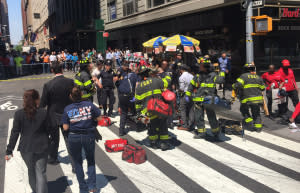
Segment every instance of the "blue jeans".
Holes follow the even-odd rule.
[[[92,134],[85,134],[87,135],[79,134],[69,134],[68,141],[71,155],[75,164],[75,170],[77,179],[79,183],[80,191],[80,193],[86,193],[90,190],[92,189],[96,189],[96,181],[95,160],[95,137],[94,133],[90,133]],[[87,183],[84,178],[84,173],[82,165],[83,161],[82,154],[82,149],[84,149],[87,161],[88,167],[88,178]]]

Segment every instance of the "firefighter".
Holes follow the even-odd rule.
[[[142,81],[137,85],[136,90],[135,97],[136,105],[136,109],[138,116],[146,116],[150,118],[150,127],[148,131],[150,146],[155,149],[160,148],[163,152],[171,148],[171,145],[169,139],[167,124],[167,118],[160,117],[156,115],[151,114],[147,112],[147,103],[149,99],[153,97],[161,99],[162,97],[162,93],[164,90],[164,81],[158,77],[153,75],[153,73],[156,73],[156,69],[150,69],[145,66],[142,66],[139,71],[140,76]],[[152,77],[150,77],[149,73],[152,73]]]
[[[206,131],[204,117],[204,109],[206,112],[212,132],[215,138],[219,140],[219,135],[220,131],[219,124],[217,120],[216,115],[214,110],[210,108],[206,108],[204,105],[205,100],[204,99],[208,97],[215,98],[217,95],[216,84],[221,84],[225,81],[225,76],[224,72],[217,73],[213,71],[210,60],[206,59],[200,63],[200,67],[199,69],[200,73],[196,74],[190,84],[186,93],[186,102],[188,102],[192,99],[194,103],[194,111],[195,121],[197,129],[195,130],[195,134],[194,138],[198,139],[206,137]]]
[[[91,70],[93,69],[93,65],[89,62],[87,58],[84,58],[84,59],[80,61],[80,71],[75,75],[75,79],[74,82],[81,90],[83,92],[82,99],[85,100],[93,101],[93,96],[96,90],[94,83],[93,79],[92,81]]]
[[[256,69],[254,64],[245,64],[244,69],[245,73],[244,73],[238,78],[236,83],[234,85],[233,83],[233,88],[236,92],[239,98],[241,103],[240,108],[241,113],[244,117],[243,124],[247,129],[251,130],[255,130],[259,133],[262,129],[262,123],[260,113],[260,108],[263,103],[263,98],[262,91],[266,90],[265,89],[265,86],[263,81],[260,76],[256,75]],[[251,113],[250,115],[249,109],[251,109]]]

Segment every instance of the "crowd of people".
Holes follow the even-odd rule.
[[[206,112],[214,140],[220,140],[221,131],[214,107],[228,101],[218,96],[217,89],[227,88],[230,82],[230,73],[231,69],[230,58],[224,52],[214,65],[208,55],[200,58],[196,64],[186,63],[180,51],[171,57],[162,56],[156,57],[145,57],[140,54],[134,54],[127,50],[123,51],[117,50],[108,50],[104,55],[93,50],[82,51],[81,54],[64,52],[57,55],[53,51],[50,56],[46,52],[41,56],[49,65],[55,77],[44,85],[41,100],[36,90],[29,90],[24,93],[24,108],[15,113],[14,123],[6,153],[6,160],[10,159],[18,138],[21,133],[21,140],[18,148],[28,168],[30,186],[35,193],[47,193],[46,164],[58,164],[58,151],[60,131],[63,134],[73,171],[76,175],[79,183],[80,192],[96,192],[95,151],[95,140],[100,139],[97,127],[97,122],[102,116],[115,117],[113,109],[117,94],[120,117],[119,137],[127,134],[126,124],[130,117],[134,117],[134,121],[143,123],[148,130],[149,147],[164,151],[173,149],[173,145],[168,130],[174,126],[174,120],[179,118],[178,130],[193,131],[195,139],[205,138],[208,134],[205,124],[204,114]],[[282,61],[283,66],[277,73],[271,65],[269,71],[261,77],[256,74],[255,64],[245,64],[243,73],[234,83],[232,87],[240,101],[240,110],[243,117],[243,126],[249,130],[260,132],[263,127],[260,110],[264,101],[263,92],[267,86],[268,108],[272,113],[272,95],[270,90],[278,88],[279,98],[291,97],[295,106],[299,103],[297,92],[298,88],[288,60]],[[84,149],[88,165],[88,181],[84,180],[82,149]],[[67,70],[76,72],[73,80],[63,76],[63,72]],[[287,111],[287,100],[282,100],[279,112]],[[300,111],[299,104],[297,115],[293,115],[290,120],[293,124]],[[97,98],[99,106],[93,104],[95,94]]]

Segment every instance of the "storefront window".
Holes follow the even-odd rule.
[[[136,0],[123,0],[123,16],[127,16],[132,14],[138,11],[137,9],[138,7],[138,3],[137,5],[138,1]]]
[[[155,7],[169,2],[172,0],[147,0],[148,2],[148,8],[149,8]]]
[[[108,16],[108,21],[111,21],[117,19],[116,6],[116,1],[114,0],[108,0],[107,6]]]

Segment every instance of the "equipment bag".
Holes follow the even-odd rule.
[[[154,114],[152,115],[156,115],[160,117],[167,117],[172,115],[172,109],[171,105],[170,105],[166,103],[162,100],[156,98],[152,98],[148,101],[147,108],[148,112]]]
[[[129,142],[125,139],[119,138],[121,139],[110,140],[106,140],[105,145],[104,143],[105,147],[105,148],[107,152],[119,152],[124,150],[124,148],[128,143]]]
[[[146,153],[144,149],[142,147],[133,145],[131,144],[127,144],[129,145],[126,145],[122,154],[122,160],[127,161],[129,163],[141,164],[145,162],[147,159]]]
[[[163,99],[168,103],[175,103],[176,99],[176,94],[173,92],[169,90],[165,90],[162,94]]]
[[[111,119],[110,118],[106,116],[102,116],[100,121],[98,121],[98,125],[101,126],[106,126],[106,127],[111,125],[112,123],[111,124]]]
[[[230,135],[242,135],[243,131],[242,127],[241,126],[241,122],[239,121],[230,120],[226,119],[221,119],[220,117],[219,122],[220,128],[221,128],[223,133]]]

